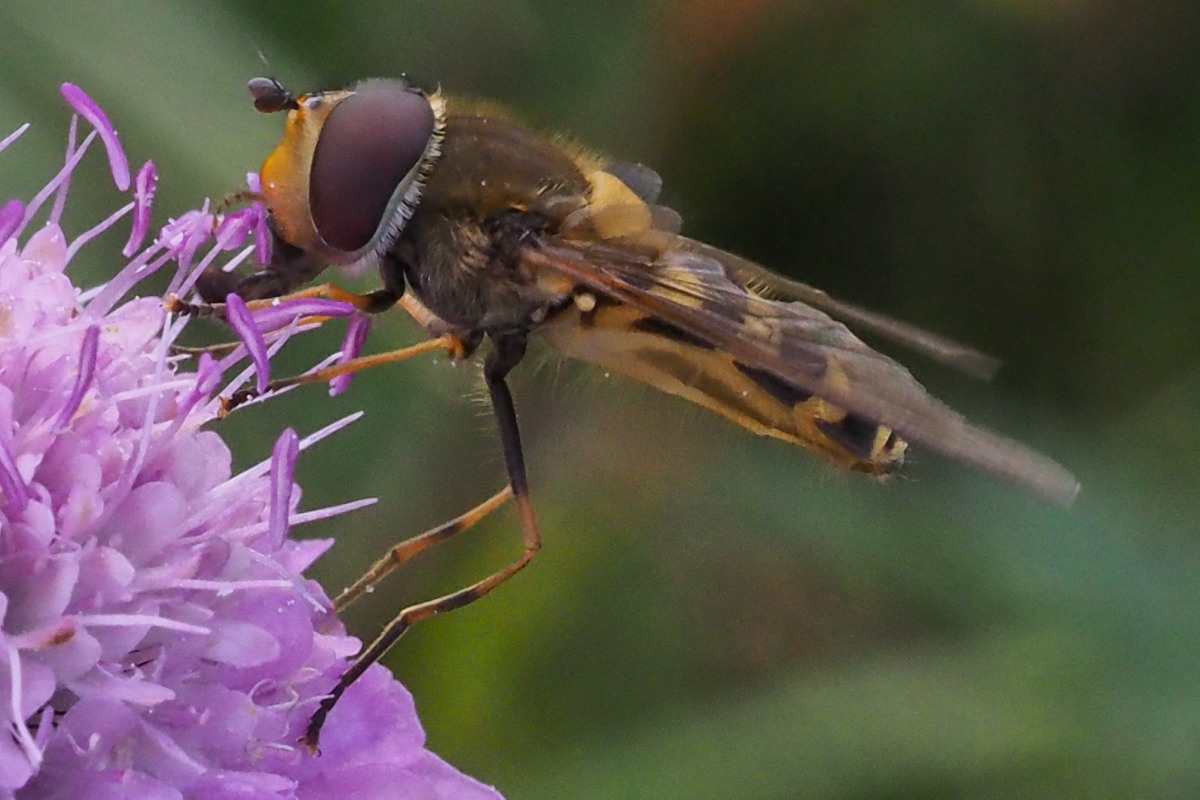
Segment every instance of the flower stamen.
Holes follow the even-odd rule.
[[[60,411],[55,427],[59,429],[65,428],[81,405],[84,395],[90,387],[94,378],[100,329],[98,325],[92,324],[86,329],[81,345],[75,384],[70,395]]]
[[[0,151],[2,151],[14,142],[30,128],[30,123],[26,122],[21,125],[11,133],[0,141]]]
[[[72,261],[75,254],[87,243],[107,230],[134,208],[134,203],[130,202],[122,207],[91,228],[76,236],[68,247],[65,260],[68,264]]]
[[[279,436],[273,449],[270,473],[271,501],[268,518],[270,540],[278,546],[285,540],[288,532],[290,503],[294,487],[293,483],[295,464],[299,452],[298,437],[294,429],[288,428]]]
[[[129,258],[140,248],[150,224],[150,213],[155,195],[158,175],[154,163],[148,159],[136,174],[134,181],[134,213],[130,236],[121,254]]]
[[[21,746],[34,771],[41,767],[43,752],[36,742],[26,723],[21,707],[22,691],[23,687],[21,658],[18,649],[10,642],[5,642],[10,674],[10,711],[12,724],[16,729],[16,735]]]
[[[99,135],[106,150],[114,183],[120,191],[126,191],[130,184],[130,175],[128,161],[120,144],[115,129],[102,109],[81,89],[73,83],[64,83],[60,88],[61,95],[74,110],[91,125]]]
[[[155,627],[187,633],[206,635],[212,632],[210,628],[150,614],[115,614],[80,614],[75,616],[83,627],[139,627],[144,626]]]

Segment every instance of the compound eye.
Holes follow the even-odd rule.
[[[296,101],[292,94],[275,79],[259,77],[251,79],[247,84],[247,89],[252,97],[256,110],[263,113],[274,113],[284,110],[289,110],[296,107]]]
[[[386,219],[394,195],[419,164],[434,130],[435,120],[431,106],[424,95],[400,81],[372,81],[361,84],[331,111],[321,130],[312,160],[309,195],[311,215],[317,232],[329,246],[351,254],[369,244]]]

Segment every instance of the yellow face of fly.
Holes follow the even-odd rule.
[[[313,95],[303,95],[296,99],[296,107],[287,112],[284,137],[265,160],[260,170],[263,200],[272,210],[273,217],[282,237],[295,246],[308,250],[323,250],[324,246],[312,222],[309,207],[309,175],[316,146],[323,124],[331,112],[350,93],[338,92]]]

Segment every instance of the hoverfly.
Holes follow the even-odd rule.
[[[523,568],[540,548],[512,397],[505,380],[535,333],[565,355],[622,373],[703,406],[758,434],[773,436],[809,448],[845,468],[883,477],[901,466],[909,442],[923,445],[1066,506],[1079,487],[1066,469],[1023,445],[978,427],[928,394],[903,366],[867,346],[835,317],[890,335],[971,373],[993,367],[984,356],[898,322],[850,306],[731,254],[679,234],[680,216],[656,202],[662,181],[645,166],[610,160],[528,129],[493,107],[425,92],[404,79],[363,81],[346,90],[294,95],[273,79],[257,78],[247,84],[258,111],[286,113],[285,135],[261,167],[261,200],[267,208],[273,250],[270,262],[250,276],[210,273],[199,287],[203,300],[219,304],[231,291],[248,300],[285,296],[332,265],[377,267],[383,286],[366,296],[330,290],[373,313],[401,304],[445,348],[461,358],[490,340],[482,370],[498,425],[508,479],[505,489],[456,520],[400,544],[336,601],[342,608],[397,563],[466,527],[512,497],[520,519],[525,549],[518,560],[466,589],[405,609],[355,661],[314,714],[305,737],[314,747],[322,724],[343,691],[413,623],[479,598]]]

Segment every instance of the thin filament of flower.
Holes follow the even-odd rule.
[[[22,667],[20,655],[15,645],[10,642],[6,642],[6,647],[10,673],[11,686],[10,697],[12,721],[16,729],[21,746],[34,770],[40,768],[43,757],[42,751],[37,745],[26,723],[20,705],[22,689]]]
[[[81,614],[76,617],[85,627],[92,626],[110,626],[114,627],[147,626],[163,628],[188,633],[206,635],[212,633],[210,628],[148,614]]]
[[[77,252],[90,241],[111,227],[134,208],[134,203],[130,202],[91,228],[77,235],[68,247],[65,259],[65,263],[69,264]]]

